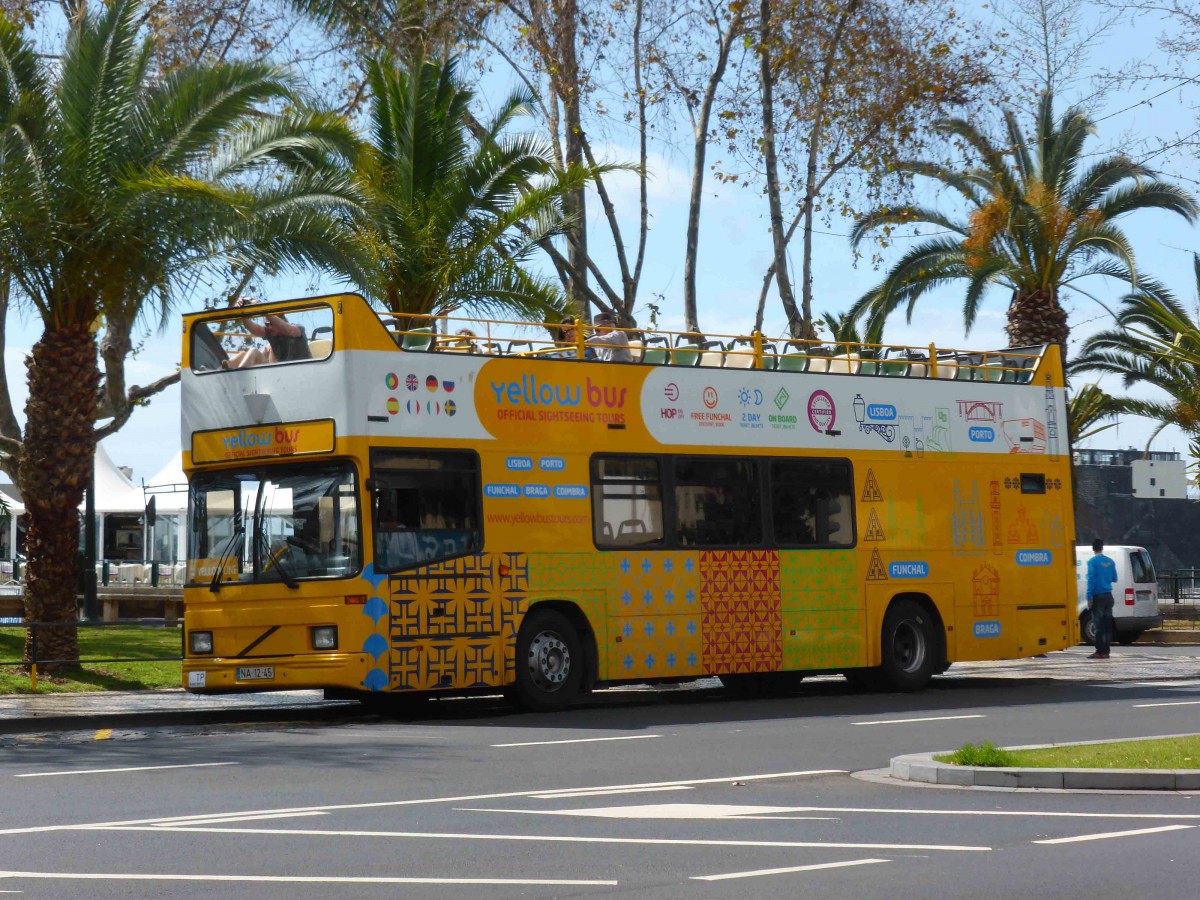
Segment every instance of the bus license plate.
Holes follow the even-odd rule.
[[[237,681],[265,680],[273,680],[275,675],[273,666],[258,666],[256,667],[239,667],[237,670]]]

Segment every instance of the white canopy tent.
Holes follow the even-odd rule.
[[[20,500],[19,492],[14,485],[7,483],[0,483],[0,497],[6,508],[0,523],[0,584],[14,575],[13,559],[18,542],[18,518],[26,511]]]
[[[156,522],[152,530],[148,543],[150,549],[149,558],[163,562],[185,560],[185,530],[183,526],[186,514],[188,498],[186,477],[182,469],[182,453],[180,450],[163,468],[144,484],[142,489],[146,502],[155,501]]]
[[[96,515],[97,559],[136,561],[139,565],[143,560],[177,564],[184,559],[183,521],[187,505],[186,482],[181,469],[181,453],[152,480],[157,484],[170,487],[161,493],[148,491],[149,486],[139,487],[115,464],[102,444],[97,444],[94,462],[94,506]],[[2,556],[10,563],[19,542],[19,518],[26,510],[14,485],[2,484],[0,494],[10,510],[3,524]],[[146,505],[150,496],[156,496],[156,510],[160,518],[154,529],[145,528]],[[82,515],[86,513],[86,498],[79,508]],[[4,575],[4,564],[0,562],[0,581]]]

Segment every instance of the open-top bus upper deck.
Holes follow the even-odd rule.
[[[1055,346],[989,351],[764,339],[761,335],[704,337],[673,332],[630,332],[633,364],[587,360],[584,343],[556,343],[545,326],[466,319],[409,317],[399,328],[393,315],[377,313],[355,294],[330,297],[255,306],[255,314],[281,312],[305,329],[311,350],[308,358],[234,370],[221,368],[248,336],[237,329],[237,311],[190,314],[183,323],[190,334],[182,375],[187,396],[182,425],[185,463],[194,467],[246,459],[334,452],[339,442],[356,437],[387,441],[529,441],[535,425],[557,428],[555,443],[645,449],[654,445],[738,448],[803,447],[835,453],[891,448],[906,453],[1012,453],[1057,455],[1065,451],[1063,373]],[[462,326],[472,327],[477,338],[445,333]]]

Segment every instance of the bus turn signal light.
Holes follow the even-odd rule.
[[[367,600],[366,595],[347,595],[344,599],[345,605],[365,605]]]

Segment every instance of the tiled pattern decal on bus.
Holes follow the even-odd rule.
[[[392,690],[424,690],[452,684],[465,687],[494,686],[513,679],[512,661],[517,626],[526,607],[529,584],[529,565],[524,553],[471,554],[391,578],[390,629],[391,657],[388,671]],[[502,669],[506,658],[509,670]]]
[[[613,617],[615,633],[609,643],[607,664],[610,679],[622,679],[640,677],[673,677],[703,674],[699,558],[697,552],[679,551],[613,553],[613,588],[608,595],[608,614]]]
[[[779,559],[778,551],[715,551],[701,551],[699,560],[704,664],[705,671],[712,674],[735,672],[767,672],[780,670],[783,660]]]
[[[578,603],[598,631],[596,635],[601,679],[618,680],[647,677],[682,677],[702,674],[698,554],[679,551],[558,554],[530,554],[531,602],[541,598],[562,598]]]
[[[827,669],[865,664],[864,628],[865,612],[859,599],[857,553],[851,550],[828,551],[780,551],[781,567],[784,669]]]

